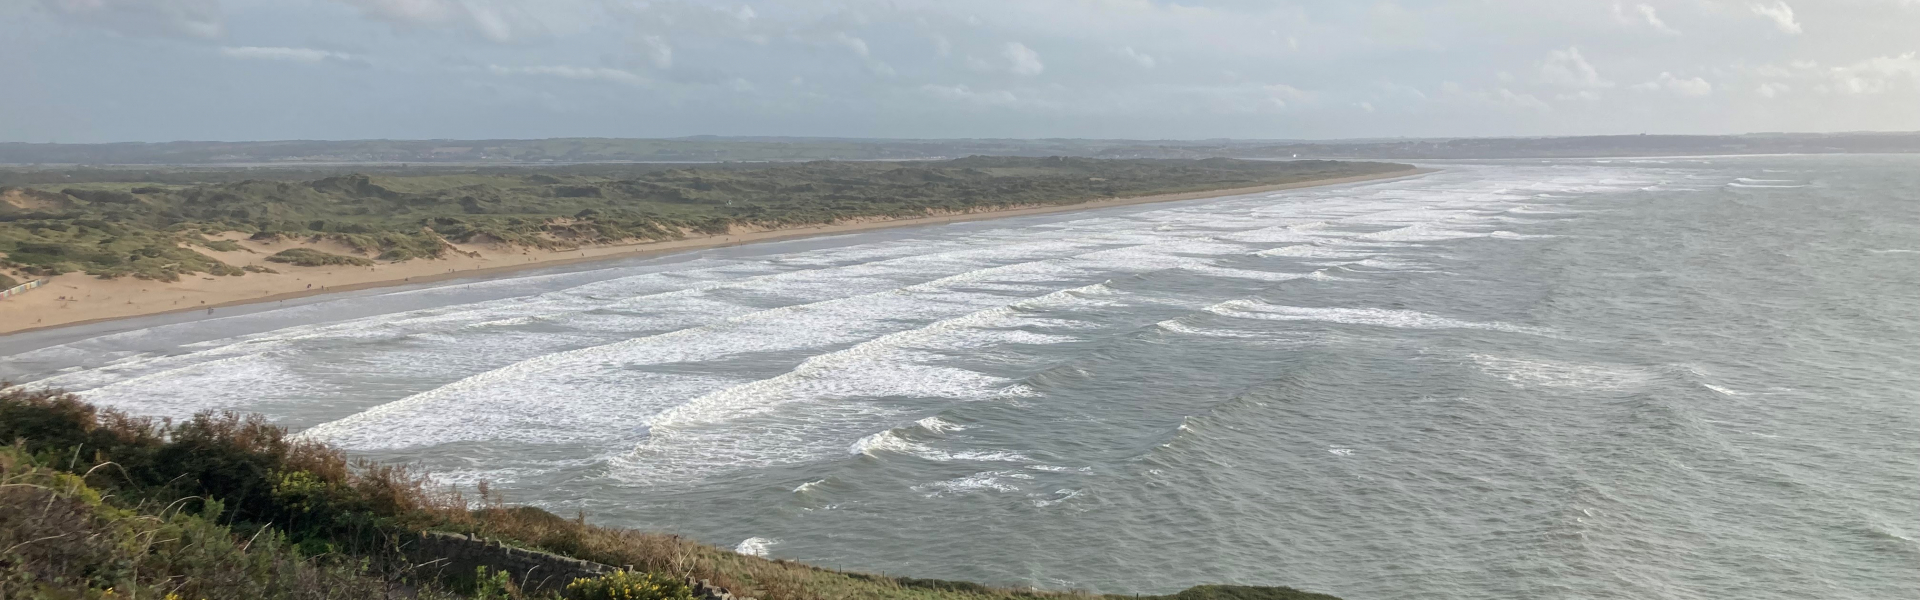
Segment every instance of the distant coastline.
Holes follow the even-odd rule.
[[[673,240],[587,246],[570,250],[544,250],[488,244],[462,246],[463,255],[380,264],[368,267],[341,266],[297,267],[261,261],[280,250],[312,245],[293,241],[257,242],[240,238],[232,240],[246,250],[220,253],[219,258],[236,266],[272,266],[279,274],[254,273],[241,277],[190,276],[171,283],[130,278],[102,279],[77,272],[56,276],[43,288],[0,302],[0,335],[168,313],[213,310],[234,306],[281,301],[328,293],[505,274],[525,270],[693,250],[891,228],[952,223],[1278,191],[1421,176],[1435,170],[1414,168],[1382,173],[1258,186],[1107,199],[1072,204],[1017,207],[899,219],[853,219],[833,224],[757,230],[738,230],[718,235],[700,235]]]

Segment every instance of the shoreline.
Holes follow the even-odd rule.
[[[1246,187],[1097,200],[1072,204],[1037,206],[899,219],[861,220],[831,224],[712,235],[675,240],[593,246],[561,251],[455,245],[467,255],[375,265],[371,267],[302,267],[262,262],[264,257],[284,248],[303,246],[335,251],[324,243],[235,241],[247,249],[234,252],[202,251],[236,266],[256,265],[269,267],[280,273],[252,273],[236,277],[209,277],[196,273],[173,283],[124,278],[106,281],[77,272],[53,277],[40,290],[0,301],[0,336],[138,317],[281,301],[331,293],[498,275],[520,271],[678,252],[893,228],[954,223],[1218,197],[1418,177],[1438,170],[1418,168],[1385,173]]]

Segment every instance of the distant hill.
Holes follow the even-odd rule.
[[[1896,133],[1754,134],[1723,136],[1660,135],[1512,138],[1455,138],[1311,141],[1281,140],[887,139],[698,136],[668,139],[564,138],[533,140],[387,140],[61,144],[0,143],[0,165],[217,165],[518,164],[640,163],[685,162],[940,159],[968,156],[1066,156],[1108,158],[1321,158],[1444,159],[1806,153],[1920,153],[1920,132]]]

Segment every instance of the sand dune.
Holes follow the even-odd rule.
[[[168,312],[217,309],[242,304],[279,301],[316,294],[495,274],[524,269],[809,236],[837,234],[893,227],[936,224],[1244,194],[1413,176],[1430,171],[1420,170],[1263,186],[1112,199],[1077,204],[1006,209],[905,219],[857,220],[826,225],[690,237],[674,241],[591,246],[574,250],[552,251],[496,245],[454,245],[461,251],[440,259],[382,263],[369,267],[301,267],[264,261],[268,255],[293,247],[311,247],[339,254],[356,254],[342,245],[299,241],[256,242],[229,235],[246,250],[227,252],[202,251],[234,266],[262,266],[278,272],[223,277],[195,274],[171,283],[125,277],[108,281],[76,272],[53,277],[47,286],[0,302],[0,334]]]

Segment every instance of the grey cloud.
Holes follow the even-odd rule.
[[[100,134],[193,136],[206,126],[270,137],[355,135],[385,137],[422,128],[406,101],[432,102],[435,138],[518,135],[681,135],[702,133],[917,136],[1283,137],[1773,131],[1815,128],[1920,129],[1920,39],[1920,0],[1402,0],[1360,3],[1301,0],[541,0],[334,0],[322,3],[228,0],[226,20],[213,0],[35,0],[30,31],[53,33],[16,41],[49,97],[88,98],[101,74],[222,72],[213,61],[296,64],[300,69],[232,69],[234,94],[202,98],[179,76],[148,81],[157,98],[196,98],[129,105],[81,100],[58,107],[0,98],[0,131],[60,135],[36,117],[58,109],[101,123]],[[282,121],[238,122],[215,108],[272,102],[365,128],[310,130]],[[270,96],[276,77],[297,75],[346,89],[376,90],[386,98]],[[173,118],[197,109],[209,117]]]

